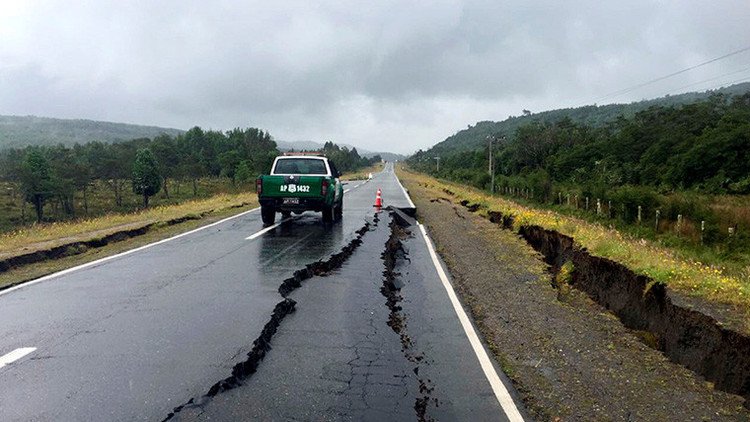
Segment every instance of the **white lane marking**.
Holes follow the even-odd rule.
[[[490,359],[470,321],[459,301],[437,257],[436,253],[428,236],[425,228],[420,222],[419,226],[431,257],[440,279],[447,293],[462,326],[479,361],[483,371],[492,388],[495,396],[509,420],[513,422],[524,420],[505,386],[500,379]]]
[[[260,210],[260,207],[252,209],[221,220],[169,238],[165,239],[130,250],[114,255],[109,256],[77,266],[30,281],[18,285],[4,290],[0,291],[0,296],[10,293],[16,290],[58,277],[78,270],[83,269],[127,255],[165,243],[200,231],[223,223],[255,211]]]
[[[37,350],[35,347],[27,347],[23,348],[19,348],[5,355],[0,357],[0,369],[7,365],[12,363]]]
[[[411,207],[416,209],[416,207],[412,201],[408,193],[401,183],[398,177],[395,173],[395,170],[393,173],[398,183],[407,199]]]
[[[350,188],[345,189],[343,192],[346,193],[352,190],[356,189],[366,183],[367,183],[367,180],[354,186]]]
[[[270,231],[276,228],[285,222],[293,219],[293,217],[289,217],[281,220],[277,223],[276,223],[257,232],[247,237],[245,240],[253,240]]]

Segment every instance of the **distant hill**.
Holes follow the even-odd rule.
[[[20,148],[32,145],[54,145],[61,144],[69,146],[95,141],[110,143],[126,141],[139,138],[153,138],[163,133],[167,134],[173,137],[185,132],[179,129],[78,119],[62,119],[32,116],[8,116],[0,115],[0,149],[9,148]],[[276,141],[280,150],[314,150],[323,148],[323,143],[311,141]],[[388,161],[403,160],[406,156],[385,152],[373,152],[358,148],[358,152],[361,156],[369,158],[378,154]],[[355,147],[345,144],[339,144],[350,149]]]
[[[295,151],[308,150],[318,150],[323,148],[323,143],[320,143],[312,141],[285,141],[275,140],[280,151],[284,151],[297,150]],[[406,156],[399,154],[384,152],[375,152],[362,149],[357,147],[357,151],[360,156],[368,158],[379,154],[384,160],[389,161],[404,160]],[[347,144],[338,144],[339,146],[348,148],[349,149],[355,148],[354,146]]]
[[[23,147],[31,145],[54,145],[58,144],[71,145],[78,143],[82,144],[93,141],[100,141],[109,143],[129,140],[146,137],[151,138],[163,133],[173,136],[185,132],[177,129],[88,120],[59,119],[33,116],[0,116],[0,149],[6,148]]]
[[[714,90],[681,94],[625,104],[594,105],[545,111],[528,115],[512,117],[500,122],[488,121],[478,122],[474,125],[462,130],[438,143],[428,150],[429,154],[437,156],[477,149],[485,145],[487,136],[492,135],[511,137],[519,126],[535,121],[552,123],[568,117],[575,122],[595,126],[600,126],[614,120],[619,116],[630,117],[641,111],[653,106],[662,106],[681,105],[698,102],[716,94],[741,95],[750,91],[750,82]]]

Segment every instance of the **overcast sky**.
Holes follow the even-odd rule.
[[[535,111],[593,103],[624,102],[684,91],[702,90],[750,78],[750,50],[620,96],[603,98],[608,94],[750,46],[750,0],[608,1],[374,1],[356,2],[268,1],[0,1],[0,114],[80,118],[184,128],[195,126],[222,130],[251,126],[265,128],[278,140],[331,140],[374,150],[408,153],[429,146],[479,120],[502,120],[525,109]]]

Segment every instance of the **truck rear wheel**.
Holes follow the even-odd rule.
[[[264,225],[270,225],[274,224],[275,220],[276,212],[274,208],[270,207],[263,207],[262,205],[261,209],[261,213],[262,221]]]
[[[343,211],[343,197],[336,206],[335,208],[334,215],[335,220],[340,220],[342,219]]]
[[[331,223],[333,220],[333,213],[334,209],[333,206],[329,207],[325,206],[322,211],[322,219],[324,223]]]

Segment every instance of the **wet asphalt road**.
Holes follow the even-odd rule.
[[[201,406],[188,406],[176,414],[174,420],[413,420],[420,416],[442,420],[505,420],[505,416],[462,330],[416,226],[406,229],[402,253],[396,265],[400,289],[399,316],[404,322],[399,333],[387,324],[393,312],[382,293],[384,262],[381,255],[392,232],[390,212],[376,213],[372,206],[377,188],[382,188],[385,205],[411,206],[389,166],[368,183],[352,182],[346,186],[344,219],[332,226],[321,225],[319,213],[306,213],[252,240],[246,239],[263,228],[256,210],[192,234],[0,295],[0,356],[28,346],[37,349],[4,367],[0,358],[0,420],[163,420],[177,406],[196,399]],[[211,386],[230,375],[234,365],[244,360],[281,297],[277,290],[282,281],[307,264],[328,258],[350,242],[367,221],[369,226],[362,243],[340,268],[325,276],[313,277],[288,296],[297,302],[296,311],[284,319],[256,373],[243,381],[242,385],[207,400],[203,397]]]

